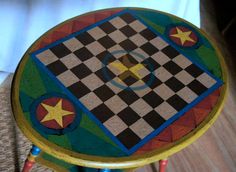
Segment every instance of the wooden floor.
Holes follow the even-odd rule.
[[[209,35],[215,39],[223,54],[228,65],[230,77],[230,81],[229,94],[224,108],[221,114],[217,120],[211,128],[199,139],[191,145],[179,152],[170,157],[169,158],[169,162],[167,172],[236,172],[236,108],[235,104],[236,100],[236,68],[234,58],[236,59],[236,56],[231,56],[226,49],[226,45],[216,28],[214,22],[214,13],[210,4],[208,0],[201,0],[201,7],[202,29],[206,31]],[[20,160],[16,157],[9,165],[5,164],[6,168],[1,167],[3,171],[18,171],[22,164],[25,157],[25,156],[20,156]],[[143,167],[137,170],[139,172],[158,172],[158,163]],[[20,141],[25,143],[22,143],[24,146],[27,141],[21,140]],[[33,170],[38,172],[40,167]],[[0,161],[4,159],[0,156]],[[9,109],[4,110],[9,112]],[[20,154],[27,154],[24,152]],[[42,172],[46,170],[41,169]],[[30,145],[26,148],[29,149]],[[0,155],[1,154],[1,149],[0,148]],[[10,167],[15,165],[15,167]],[[7,158],[10,159],[10,156]]]

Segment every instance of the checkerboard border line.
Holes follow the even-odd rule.
[[[136,15],[134,11],[130,10],[127,9],[117,13],[88,27],[84,29],[67,36],[67,37],[61,39],[47,46],[32,53],[31,55],[35,61],[42,69],[46,71],[49,76],[62,88],[64,92],[70,95],[75,103],[79,105],[85,113],[87,113],[103,130],[113,141],[119,145],[122,150],[128,154],[130,154],[134,153],[137,149],[143,145],[149,140],[159,133],[165,128],[168,126],[175,120],[181,116],[187,111],[216,89],[217,88],[223,84],[223,82],[219,79],[213,75],[202,66],[197,63],[192,59],[190,59],[171,42],[162,35],[152,28]],[[78,100],[51,72],[50,70],[45,67],[43,63],[39,61],[40,60],[36,58],[36,55],[69,39],[81,33],[99,25],[120,15],[124,14],[125,13],[129,13],[133,15],[136,19],[140,21],[158,36],[172,46],[178,51],[182,54],[188,59],[209,75],[216,80],[216,83],[205,92],[179,112],[169,119],[157,129],[148,135],[137,144],[130,149],[128,149],[112,134],[111,134],[109,130],[105,128],[101,122],[80,102]]]

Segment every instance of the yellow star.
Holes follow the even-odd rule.
[[[183,46],[186,41],[194,42],[195,44],[195,40],[193,40],[190,36],[190,34],[193,32],[189,31],[184,32],[177,27],[176,26],[177,33],[175,34],[169,35],[176,38],[179,38],[181,42],[181,43]]]
[[[46,109],[48,113],[45,116],[40,122],[50,121],[51,120],[55,120],[62,128],[63,126],[63,117],[69,115],[73,114],[74,112],[67,111],[62,109],[62,99],[60,99],[58,103],[54,106],[52,106],[42,103],[40,104]]]
[[[141,79],[141,77],[139,73],[139,71],[143,69],[144,67],[144,65],[142,64],[138,64],[134,66],[129,69],[133,74],[134,72],[134,76],[135,74],[137,78],[140,79]]]
[[[134,77],[138,79],[141,79],[141,77],[139,73],[140,70],[144,68],[144,65],[140,64],[138,64],[130,68],[128,68],[121,63],[119,62],[115,62],[111,63],[111,65],[112,66],[118,69],[118,71],[119,69],[121,73],[124,73],[126,71],[130,71],[133,76]],[[127,75],[126,74],[125,78],[121,78],[124,79],[127,77],[129,76]]]

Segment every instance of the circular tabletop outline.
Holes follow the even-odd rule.
[[[74,17],[63,22],[52,28],[45,33],[35,41],[25,53],[22,58],[18,65],[12,82],[11,99],[11,103],[13,114],[19,114],[14,116],[16,121],[19,127],[26,137],[30,140],[43,151],[57,158],[72,164],[88,167],[97,168],[124,169],[122,168],[134,168],[142,166],[159,160],[164,159],[186,147],[192,143],[198,138],[206,132],[209,128],[215,121],[219,115],[222,109],[227,96],[228,88],[228,81],[227,68],[224,59],[215,42],[202,30],[185,20],[171,14],[152,9],[131,7],[122,7],[117,8],[111,8],[93,11],[85,14]],[[212,110],[204,120],[191,132],[186,135],[180,139],[168,145],[141,155],[131,155],[131,156],[115,158],[116,157],[100,157],[98,156],[81,154],[70,151],[50,142],[41,136],[38,132],[34,131],[24,118],[22,114],[23,112],[20,105],[19,98],[19,84],[21,75],[23,71],[23,68],[29,57],[29,52],[38,45],[40,41],[44,36],[52,31],[56,28],[76,18],[97,12],[102,11],[125,9],[126,8],[137,10],[144,10],[156,12],[181,20],[191,26],[197,30],[207,38],[211,44],[215,49],[221,66],[222,78],[224,84],[221,88],[220,95],[216,104]]]

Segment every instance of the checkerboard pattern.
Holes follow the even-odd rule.
[[[50,48],[35,55],[57,79],[88,109],[128,150],[137,144],[147,136],[188,105],[205,92],[216,83],[216,80],[209,75],[157,35],[149,29],[144,24],[129,13],[125,13],[104,22]],[[144,85],[143,89],[131,89]],[[112,53],[118,50],[124,50],[120,53]],[[141,57],[131,53],[141,54]],[[120,84],[125,87],[119,87]]]

